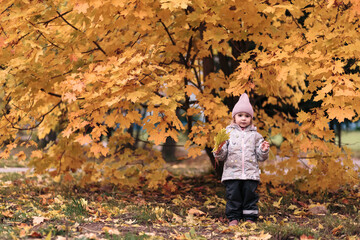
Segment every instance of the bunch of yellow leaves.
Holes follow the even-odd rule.
[[[221,129],[219,133],[214,137],[215,145],[213,151],[214,152],[216,152],[221,144],[230,138],[229,134],[225,131],[227,130],[223,128],[224,129]]]

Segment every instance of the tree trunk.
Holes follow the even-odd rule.
[[[218,179],[221,179],[223,168],[223,162],[218,166],[215,161],[215,157],[214,157],[212,152],[212,148],[206,147],[205,146],[205,150],[208,156],[215,171],[216,175]],[[214,63],[213,58],[209,57],[205,57],[207,58],[203,58],[203,70],[204,78],[205,80],[206,76],[215,71],[214,67]]]
[[[338,134],[338,145],[341,149],[341,144],[342,146],[341,141],[341,123],[337,122]]]
[[[205,148],[207,154],[209,157],[212,165],[215,171],[216,175],[218,179],[221,179],[223,171],[224,162],[222,161],[221,161],[217,163],[216,163],[214,155],[213,157],[212,149],[208,147]]]
[[[175,157],[176,149],[176,143],[174,139],[170,137],[167,137],[165,142],[162,148],[162,156],[166,162],[172,162],[176,161],[176,155]]]

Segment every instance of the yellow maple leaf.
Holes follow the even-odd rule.
[[[326,112],[328,113],[329,117],[329,119],[336,119],[340,122],[343,122],[345,119],[346,118],[350,120],[355,116],[354,110],[350,107],[340,108],[342,107],[332,107],[334,108],[329,108]]]
[[[120,233],[118,229],[114,228],[107,227],[103,227],[102,230],[102,231],[112,235],[120,235]]]
[[[125,4],[125,2],[117,0],[111,0],[111,2],[115,7],[119,7],[122,8]]]
[[[184,0],[180,1],[176,0],[160,0],[162,10],[163,9],[170,9],[168,10],[173,11],[177,9],[178,8],[185,9],[190,5],[191,1],[189,0]]]
[[[149,131],[149,136],[148,140],[150,141],[154,141],[155,144],[158,145],[164,142],[165,142],[166,139],[168,135],[165,130],[164,128],[159,128],[159,124],[158,127]]]
[[[194,86],[190,85],[186,85],[188,86],[185,86],[185,91],[189,97],[190,96],[193,94],[196,96],[197,95],[200,93],[200,90]]]
[[[85,134],[87,135],[80,135],[75,138],[75,142],[77,142],[81,144],[81,145],[90,144],[88,143],[92,142],[92,140],[90,136],[91,135]]]
[[[203,33],[204,35],[204,39],[207,40],[212,40],[216,42],[224,41],[225,40],[229,38],[229,34],[223,29],[215,28],[207,28],[207,30]]]
[[[241,68],[241,73],[243,77],[244,78],[248,78],[251,74],[252,73],[255,71],[252,65],[246,62],[241,62],[239,66],[240,70]]]
[[[146,17],[151,17],[153,16],[152,12],[147,11],[143,10],[139,10],[135,12],[134,15],[135,16],[141,19],[144,19]]]
[[[76,55],[75,54],[71,54],[70,53],[69,58],[71,62],[76,62],[78,59]]]
[[[342,73],[344,72],[343,65],[344,67],[344,63],[341,61],[335,61],[335,64],[333,65],[333,69],[332,69],[334,73]]]
[[[280,208],[281,202],[283,198],[282,196],[278,201],[273,202],[273,206],[277,208]]]
[[[5,38],[1,36],[0,39],[0,48],[2,48],[6,46],[5,39]]]
[[[83,82],[79,81],[78,81],[72,84],[72,90],[75,91],[79,92],[79,93],[83,92],[84,88],[85,88],[85,84]]]
[[[200,210],[195,208],[191,208],[188,212],[189,214],[197,216],[205,215],[205,213],[204,212]]]
[[[86,13],[88,8],[89,8],[89,4],[85,2],[86,3],[76,3],[73,9],[77,12],[80,13],[84,13],[84,14]]]
[[[69,101],[67,102],[70,103],[76,101],[77,98],[75,93],[68,92],[64,94],[62,99],[65,101]]]
[[[306,122],[311,119],[311,113],[307,113],[303,111],[301,111],[297,113],[297,118],[299,122]]]
[[[95,126],[92,131],[91,133],[92,139],[97,140],[99,140],[101,136],[102,135],[107,133],[107,130],[105,126],[103,125],[99,125],[101,126]]]
[[[200,156],[201,154],[201,148],[197,147],[192,147],[188,149],[188,155],[189,157],[193,157]]]
[[[33,224],[34,226],[39,224],[45,221],[45,217],[39,217],[35,216],[34,218],[33,216]]]
[[[18,157],[16,158],[20,161],[22,161],[26,159],[26,154],[23,152],[25,151],[21,151],[13,156]]]
[[[44,153],[40,150],[34,150],[33,152],[32,150],[31,157],[32,158],[42,158],[43,154]]]
[[[73,132],[71,127],[69,126],[64,130],[63,130],[61,134],[63,134],[61,135],[68,138]]]
[[[100,157],[100,154],[104,156],[106,156],[108,154],[109,150],[108,148],[104,146],[100,143],[93,143],[90,148],[90,150],[97,158]]]

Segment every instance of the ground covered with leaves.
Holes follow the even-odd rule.
[[[123,190],[113,186],[100,187],[95,186],[80,188],[70,183],[61,185],[44,176],[38,176],[26,174],[8,173],[1,175],[0,188],[0,234],[3,239],[161,239],[359,239],[360,233],[360,193],[357,186],[347,187],[336,193],[328,193],[312,195],[295,191],[292,186],[275,187],[263,184],[259,187],[261,217],[257,223],[241,223],[235,227],[228,227],[228,223],[224,215],[225,206],[224,193],[224,186],[211,174],[194,177],[168,177],[174,185],[167,185],[155,191],[151,191],[145,188]]]

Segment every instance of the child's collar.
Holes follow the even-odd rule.
[[[231,123],[229,127],[232,128],[238,129],[242,131],[253,131],[258,129],[252,124],[251,124],[243,129],[237,124],[235,123]]]

